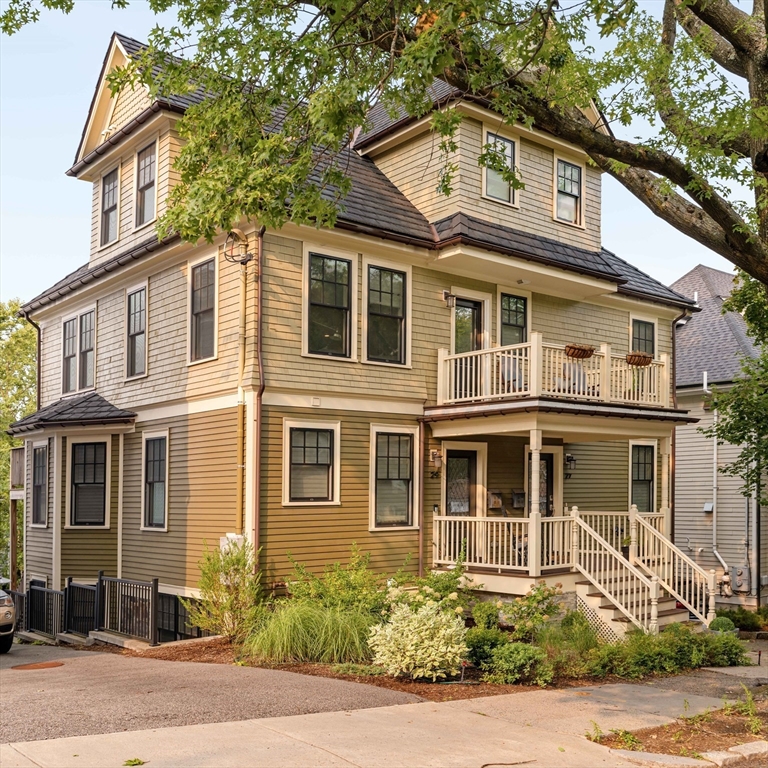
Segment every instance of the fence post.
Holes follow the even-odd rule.
[[[65,633],[69,631],[71,611],[71,591],[70,587],[72,582],[72,576],[66,578],[64,592],[64,618],[63,620],[64,624],[62,631]]]
[[[638,553],[637,544],[638,546],[638,527],[637,518],[638,512],[637,505],[632,504],[629,511],[630,535],[629,558],[630,563],[634,565],[637,561]]]
[[[103,604],[103,582],[104,570],[99,570],[96,587],[96,592],[94,604],[94,617],[95,631],[99,631],[103,629]]]
[[[150,624],[149,628],[150,632],[150,643],[153,647],[158,645],[158,627],[157,616],[159,605],[158,595],[159,593],[159,578],[153,578],[151,583],[150,616]]]
[[[579,529],[577,521],[579,517],[579,512],[578,508],[575,504],[570,510],[570,514],[572,518],[571,531],[571,557],[573,570],[578,570],[577,566],[579,562]]]
[[[715,617],[715,597],[717,585],[716,572],[713,568],[709,573],[708,596],[707,626]]]
[[[649,634],[655,635],[658,634],[658,605],[660,590],[659,576],[653,576],[651,582],[651,610],[649,626]]]
[[[437,350],[438,360],[437,398],[437,405],[442,405],[447,401],[449,388],[448,383],[450,378],[446,359],[448,355],[448,349],[441,348]]]
[[[600,372],[600,400],[609,403],[612,399],[610,384],[611,378],[611,344],[601,344],[600,349],[602,357],[602,366]]]

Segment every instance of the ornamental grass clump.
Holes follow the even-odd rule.
[[[443,611],[434,600],[431,605],[426,604],[413,608],[407,603],[399,603],[393,607],[388,622],[370,628],[369,644],[373,654],[373,664],[382,667],[392,676],[405,676],[415,679],[429,679],[433,681],[459,672],[462,662],[467,656],[468,648],[465,642],[466,632],[464,622],[458,615]]]
[[[343,608],[339,606],[329,606],[308,600],[288,599],[277,602],[261,626],[246,642],[246,651],[258,660],[274,663],[298,662],[341,663],[367,663],[370,659],[368,640],[369,630],[376,620],[369,612],[358,608]]]

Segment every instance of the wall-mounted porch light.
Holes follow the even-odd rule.
[[[570,479],[575,468],[576,464],[576,458],[571,454],[565,454],[564,461],[566,473],[565,475],[565,479]]]
[[[443,458],[442,453],[438,450],[434,449],[430,451],[430,461],[435,470],[431,472],[431,478],[436,478],[440,476],[440,471],[442,466]]]
[[[456,306],[456,296],[447,290],[443,290],[443,299],[446,303],[447,308],[452,309]]]

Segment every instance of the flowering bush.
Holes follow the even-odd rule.
[[[407,675],[414,679],[429,678],[434,681],[438,678],[458,673],[462,660],[466,658],[468,651],[465,641],[466,631],[463,620],[455,613],[446,612],[433,600],[430,605],[425,604],[413,609],[409,603],[403,601],[393,607],[389,622],[370,628],[369,645],[373,653],[373,664],[384,668],[393,676]]]
[[[542,581],[531,588],[527,595],[517,598],[512,602],[504,606],[504,621],[512,627],[511,638],[517,641],[531,641],[542,626],[561,611],[556,598],[561,594],[561,583],[551,587]]]
[[[512,684],[520,682],[531,682],[543,687],[553,680],[553,671],[551,665],[547,661],[547,653],[540,648],[525,643],[511,642],[496,647],[492,652],[490,660],[483,665],[486,672],[482,679],[486,682],[497,684]]]

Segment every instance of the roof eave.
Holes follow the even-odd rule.
[[[72,429],[81,427],[131,425],[135,422],[136,416],[136,415],[110,419],[83,419],[71,421],[49,421],[37,422],[29,424],[16,428],[12,424],[6,431],[8,435],[16,436],[45,430],[58,429]]]

